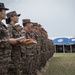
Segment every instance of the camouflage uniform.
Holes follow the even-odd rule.
[[[18,23],[17,25],[15,25],[16,30],[21,34],[22,28]]]
[[[50,53],[51,57],[52,57],[54,53],[54,46],[53,41],[49,39],[49,44],[50,42],[49,46],[50,44],[50,51],[51,55]]]
[[[47,52],[46,49],[47,51],[46,42],[46,38],[45,40],[44,36],[42,36],[42,42],[41,55],[41,66],[44,67],[46,63],[47,59]]]
[[[50,57],[50,44],[48,38],[47,41],[47,47],[48,51],[47,56],[48,54],[47,61]]]
[[[42,42],[41,49],[41,67],[44,67],[45,66],[48,59],[49,52],[48,51],[48,43],[47,39],[46,34],[43,28],[42,27],[40,32],[41,36],[41,41],[42,39],[41,44]]]
[[[49,43],[47,38],[45,38],[46,42],[46,52],[47,60],[45,61],[48,61],[50,53],[49,48]]]
[[[42,46],[41,41],[41,35],[36,31],[35,30],[34,34],[36,41],[37,39],[36,50],[37,52],[36,57],[36,61],[37,69],[40,70],[41,68],[41,44]]]
[[[37,44],[31,44],[32,46],[32,51],[34,54],[33,59],[33,63],[34,65],[33,70],[35,74],[36,75],[37,65],[37,60],[36,62],[37,58],[37,46],[38,42]],[[30,35],[31,33],[31,38],[37,41],[36,39],[35,32],[31,32]],[[39,63],[38,62],[38,64],[39,64]]]
[[[41,34],[35,27],[39,26],[38,25],[38,23],[33,23],[33,26],[32,26],[34,30],[34,34],[36,41],[37,39],[36,51],[37,51],[36,60],[37,70],[41,70],[41,54],[42,48],[41,50],[42,46],[42,38]]]
[[[35,56],[36,50],[35,52],[36,46],[33,44],[29,44],[31,45],[26,45],[25,48],[26,51],[25,52],[24,57],[26,57],[26,60],[23,67],[23,75],[35,75],[36,74],[35,71],[36,67],[35,69]],[[32,37],[31,33],[30,33],[24,29],[23,28],[22,33],[26,38],[27,39],[33,38]],[[24,66],[25,66],[25,67],[24,68]]]
[[[21,65],[21,47],[20,46],[12,45],[10,46],[12,46],[11,55],[12,62],[10,64],[10,68],[8,74],[11,75],[21,75],[20,67]],[[20,14],[17,14],[16,11],[12,11],[12,12],[7,13],[7,21],[9,25],[8,24],[8,29],[10,33],[10,37],[13,38],[19,38],[21,35],[17,30],[15,27],[15,25],[11,25],[10,23],[11,21],[9,19],[11,18],[9,17],[18,16],[19,18]],[[9,22],[9,21],[10,21],[10,22]]]
[[[10,73],[9,75],[21,75],[21,47],[20,46],[12,45],[11,44],[12,48],[11,55],[12,62],[10,68],[9,72],[10,70],[9,74]],[[16,30],[15,26],[9,25],[8,24],[8,28],[10,32],[10,37],[13,38],[17,38],[21,37],[21,34]]]
[[[35,48],[36,48],[34,44],[28,44],[30,45],[26,45],[25,48],[25,54],[23,54],[24,59],[26,56],[26,62],[25,60],[23,66],[24,64],[23,68],[22,74],[23,73],[22,75],[35,75],[36,74],[35,71],[35,60],[34,62],[35,58]],[[22,30],[22,35],[26,37],[26,39],[28,39],[33,38],[33,37],[30,32],[25,29]],[[23,19],[23,23],[26,24],[27,23],[31,23],[30,20],[31,19]],[[25,67],[24,68],[24,66],[25,66]]]
[[[9,42],[6,41],[10,38],[9,35],[9,31],[8,31],[6,26],[1,22],[0,23],[0,75],[7,75],[7,73],[9,66],[9,62],[11,62],[11,47],[9,43]]]

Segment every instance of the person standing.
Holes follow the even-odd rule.
[[[2,21],[5,20],[6,16],[6,10],[10,10],[7,8],[5,8],[4,3],[0,3],[0,75],[8,75],[7,72],[8,72],[9,64],[11,61],[11,49],[12,49],[10,44],[14,44],[15,46],[16,42],[17,44],[16,39],[10,38],[9,33],[9,32],[6,26]]]
[[[35,47],[36,49],[35,44],[28,44],[30,45],[26,45],[25,48],[26,52],[25,50],[26,54],[23,55],[27,55],[26,56],[26,60],[23,67],[23,74],[21,75],[36,75],[35,61]],[[24,27],[22,31],[22,33],[26,38],[27,39],[33,39],[33,37],[31,33],[31,29],[32,23],[30,20],[31,19],[23,19],[23,27]],[[25,56],[24,56],[24,57],[25,57]]]
[[[8,74],[11,75],[21,75],[21,56],[22,58],[21,53],[21,47],[16,45],[11,45],[12,47],[11,53],[11,57],[12,63],[11,62]],[[22,36],[17,29],[16,30],[15,24],[18,23],[19,18],[20,14],[17,14],[16,11],[12,11],[8,13],[7,12],[7,17],[6,22],[8,25],[8,29],[10,33],[10,37],[12,38],[16,38],[14,39],[21,37]]]

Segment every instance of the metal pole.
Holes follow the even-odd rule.
[[[55,52],[56,54],[56,45],[54,45]]]
[[[63,44],[63,53],[65,53],[65,49]]]
[[[72,45],[70,45],[70,48],[72,54]]]

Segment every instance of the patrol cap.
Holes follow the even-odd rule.
[[[42,25],[40,24],[37,25],[40,27],[42,27]]]
[[[23,18],[22,23],[32,23],[30,19],[24,19]]]
[[[45,32],[47,32],[44,28],[40,28]]]
[[[0,3],[0,9],[9,10],[9,9],[4,6],[4,3]]]
[[[17,14],[16,11],[12,11],[8,13],[7,14],[8,19],[9,17],[18,16],[18,17],[22,14]]]
[[[34,23],[33,21],[33,26],[37,26],[38,24],[39,23]]]

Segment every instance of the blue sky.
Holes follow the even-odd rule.
[[[37,22],[41,24],[47,31],[49,35],[49,38],[58,37],[73,36],[75,36],[75,0],[0,0],[0,2],[2,2],[6,4],[4,5],[10,9],[11,10],[7,11],[7,12],[15,10],[18,12],[16,13],[21,13],[21,18],[20,16],[19,24],[22,25],[22,19],[28,18],[31,19],[32,22]]]

